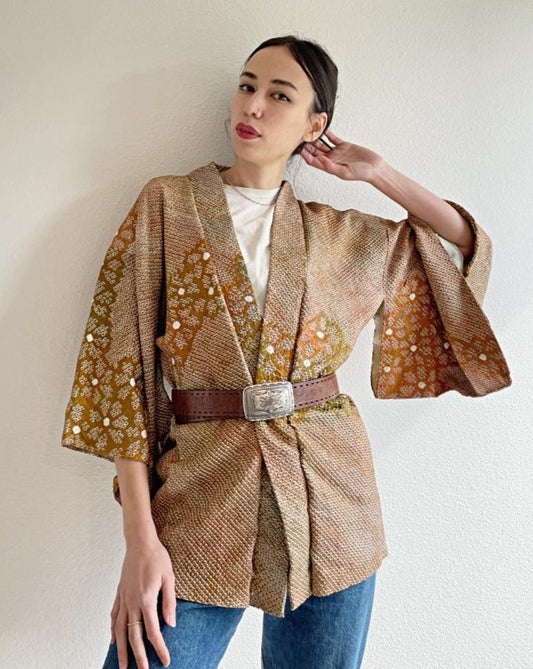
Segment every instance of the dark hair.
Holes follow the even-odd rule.
[[[294,35],[286,35],[268,39],[255,48],[245,61],[245,65],[257,51],[272,46],[286,46],[291,52],[293,56],[305,72],[310,80],[314,91],[314,100],[308,114],[323,112],[327,112],[327,121],[324,131],[328,128],[332,121],[337,93],[338,68],[324,48],[314,41],[299,38]],[[306,142],[302,142],[294,150],[291,155],[299,155]]]

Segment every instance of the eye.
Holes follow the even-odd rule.
[[[253,87],[250,85],[245,83],[239,85],[238,88],[244,92],[249,92],[245,89],[247,88],[252,89],[253,91]],[[283,96],[284,100],[283,101],[291,102],[290,101],[290,100],[285,94],[281,92],[278,92],[274,94]]]

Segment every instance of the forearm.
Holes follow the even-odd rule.
[[[410,213],[426,222],[437,234],[458,246],[466,259],[470,258],[474,251],[474,235],[469,225],[457,210],[447,202],[408,177],[399,172],[387,163],[383,161],[369,180],[372,185],[403,207]]]
[[[147,465],[141,462],[116,456],[114,460],[119,481],[121,504],[123,512],[123,522],[124,536],[128,547],[139,544],[152,542],[158,539],[156,529],[151,512],[151,508]]]

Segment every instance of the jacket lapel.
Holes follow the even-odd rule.
[[[301,304],[305,286],[306,268],[306,249],[302,218],[299,204],[288,181],[283,181],[275,205],[270,237],[271,245],[270,264],[266,290],[264,313],[261,315],[229,210],[220,173],[228,167],[211,162],[191,172],[188,176],[190,180],[198,213],[214,263],[226,305],[230,315],[234,332],[254,383],[290,379],[292,355],[297,334]]]
[[[301,306],[306,283],[307,263],[307,254],[302,216],[299,204],[288,181],[284,181],[276,202],[273,218],[271,234],[271,255],[258,357],[255,382],[259,383],[291,379],[294,353],[300,319]]]

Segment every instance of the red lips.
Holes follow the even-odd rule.
[[[255,136],[260,136],[260,134],[256,129],[249,125],[241,123],[239,123],[236,127],[237,132],[244,134]]]

